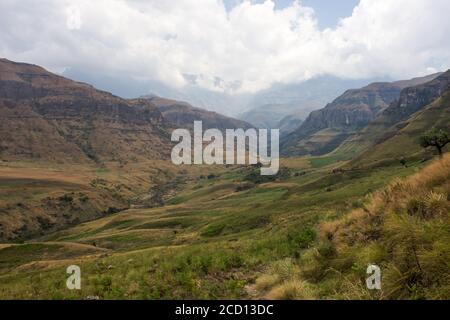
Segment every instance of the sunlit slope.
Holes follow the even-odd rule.
[[[17,298],[85,298],[93,295],[103,299],[125,298],[255,298],[252,286],[255,280],[272,262],[289,257],[298,257],[316,241],[316,226],[321,220],[337,217],[354,208],[360,207],[366,195],[395,177],[407,175],[415,171],[414,167],[405,168],[397,166],[365,171],[332,172],[333,165],[317,168],[312,167],[305,159],[290,159],[283,163],[282,175],[271,181],[256,184],[250,180],[254,168],[238,167],[206,175],[200,175],[168,201],[164,207],[150,209],[138,208],[115,214],[37,239],[30,243],[0,249],[0,266],[6,266],[1,270],[0,297]],[[75,292],[67,290],[65,286],[65,268],[72,264],[79,264],[83,273],[83,290]],[[67,250],[67,256],[54,244],[81,246],[93,251],[86,252]],[[36,254],[28,246],[37,244],[43,254]],[[35,284],[28,279],[39,279]]]

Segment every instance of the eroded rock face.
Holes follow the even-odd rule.
[[[89,85],[72,81],[53,74],[37,66],[12,62],[5,59],[0,59],[0,115],[1,119],[0,136],[0,157],[6,160],[39,159],[47,161],[68,162],[83,162],[140,159],[159,159],[168,157],[170,145],[168,126],[158,109],[146,99],[126,100],[96,89]]]
[[[439,73],[431,76],[404,81],[399,81],[391,83],[374,83],[361,89],[349,90],[322,109],[312,112],[301,126],[282,141],[282,153],[285,155],[299,155],[312,154],[319,155],[330,151],[326,141],[318,145],[319,150],[309,143],[305,143],[315,134],[323,130],[332,130],[336,132],[336,136],[330,138],[330,143],[339,145],[339,139],[344,139],[353,133],[365,127],[371,122],[399,98],[403,89],[411,86],[428,82],[440,75]],[[307,144],[311,147],[305,148],[300,146]]]
[[[393,103],[384,111],[382,116],[390,118],[391,123],[394,123],[403,120],[431,103],[442,95],[446,91],[450,88],[450,71],[447,71],[435,79],[427,83],[407,88],[402,91],[398,100]]]
[[[149,102],[157,108],[162,114],[165,119],[174,126],[184,128],[192,129],[193,127],[194,121],[202,121],[204,131],[205,129],[218,129],[224,132],[227,129],[248,129],[253,126],[244,121],[225,116],[217,113],[194,107],[188,103],[157,97],[143,97]]]

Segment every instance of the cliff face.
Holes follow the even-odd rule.
[[[405,119],[429,104],[438,98],[443,95],[443,93],[449,89],[450,85],[450,70],[429,82],[415,86],[409,87],[403,90],[402,91],[398,100],[393,103],[385,110],[381,116],[382,119],[392,124]]]
[[[146,100],[125,100],[94,88],[86,84],[75,82],[51,73],[37,66],[9,61],[5,59],[0,59],[0,157],[5,160],[39,159],[45,161],[68,162],[117,161],[144,158],[163,158],[168,155],[170,144],[169,135],[166,129],[167,125],[158,109]]]
[[[403,158],[407,160],[421,160],[430,158],[436,150],[432,148],[425,150],[419,144],[420,138],[424,133],[434,127],[448,131],[450,130],[450,71],[440,77],[427,84],[403,90],[400,99],[389,107],[377,120],[372,123],[361,133],[343,144],[366,145],[365,151],[351,162],[356,166],[363,166],[381,162],[392,161],[398,162],[398,159]]]
[[[360,89],[349,90],[322,109],[312,112],[302,125],[296,130],[286,137],[282,143],[282,152],[286,155],[303,155],[308,154],[319,155],[330,151],[352,134],[365,127],[392,104],[400,95],[403,89],[415,85],[427,82],[438,76],[439,74],[429,76],[405,81],[399,81],[391,83],[375,83]],[[323,130],[335,132],[319,142],[321,143],[310,143],[311,140],[316,140],[315,135],[319,134]]]
[[[422,150],[417,142],[421,134],[435,126],[448,129],[448,96],[450,89],[450,71],[447,71],[436,78],[426,83],[406,88],[402,90],[398,99],[391,103],[389,107],[379,114],[377,118],[357,133],[352,135],[338,147],[334,153],[339,154],[354,152],[360,153],[360,159],[369,159],[375,161],[385,158],[394,158],[395,153],[399,156],[406,157],[413,153],[417,153]],[[396,144],[391,142],[396,140]]]
[[[223,131],[227,129],[247,129],[252,127],[249,123],[219,114],[217,113],[194,107],[187,103],[158,97],[147,97],[146,100],[157,108],[162,114],[165,120],[169,122],[173,126],[192,129],[193,127],[194,121],[202,121],[204,130],[212,128]]]

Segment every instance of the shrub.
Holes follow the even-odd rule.
[[[59,201],[69,203],[73,201],[73,197],[67,194],[64,195],[58,198]]]
[[[316,238],[316,233],[313,229],[309,228],[305,228],[297,232],[293,232],[289,233],[287,237],[290,244],[294,249],[295,250],[308,248]]]

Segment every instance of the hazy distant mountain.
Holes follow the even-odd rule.
[[[263,128],[278,128],[281,120],[287,116],[294,114],[301,119],[306,119],[311,112],[321,108],[341,94],[346,90],[363,86],[374,80],[346,80],[331,76],[322,76],[301,83],[293,84],[278,84],[269,89],[258,93],[253,96],[248,105],[249,110],[242,114],[240,118],[257,126]]]
[[[178,89],[174,89],[160,85],[156,86],[155,85],[151,87],[150,92],[155,95],[178,101],[184,101],[196,107],[232,117],[235,117],[247,108],[246,107],[251,96],[247,94],[238,94],[234,95],[216,91],[207,90],[195,85],[188,85],[183,88]]]
[[[304,116],[302,112],[301,114],[294,114],[286,116],[282,119],[280,120],[278,124],[278,129],[279,127],[282,136],[289,134],[294,131],[302,124],[304,120]]]
[[[62,74],[72,79],[89,83],[100,89],[113,93],[124,98],[133,98],[146,95],[153,95],[179,101],[184,101],[196,107],[215,112],[229,116],[235,116],[241,113],[247,106],[252,96],[251,94],[232,94],[224,92],[207,90],[197,85],[193,76],[186,76],[188,84],[182,88],[173,88],[157,81],[130,78],[124,75],[112,76],[107,76],[83,72],[73,69],[68,69]],[[218,90],[223,90],[223,83],[217,79]],[[231,86],[230,91],[232,88],[232,84],[228,84]]]
[[[312,79],[302,83],[290,84],[275,84],[270,88],[254,94],[231,94],[238,84],[232,83],[225,83],[217,78],[217,90],[213,91],[202,88],[198,84],[199,79],[192,75],[186,75],[187,85],[182,88],[173,88],[156,81],[130,78],[125,75],[109,76],[84,72],[74,69],[68,69],[62,74],[72,79],[89,83],[100,89],[113,93],[124,98],[132,98],[147,95],[153,95],[179,101],[184,101],[196,107],[233,117],[237,117],[258,127],[276,127],[281,119],[292,114],[301,115],[304,120],[311,111],[321,108],[331,101],[347,89],[361,87],[375,81],[374,79],[366,80],[345,80],[330,76],[324,76]]]
[[[346,139],[350,136],[366,126],[373,120],[394,101],[399,97],[402,90],[409,87],[428,82],[441,74],[435,74],[430,76],[404,81],[373,83],[360,89],[349,90],[322,109],[312,112],[299,128],[284,138],[281,143],[282,153],[286,155],[304,155],[308,154],[319,155],[327,153],[333,150],[337,147]]]

